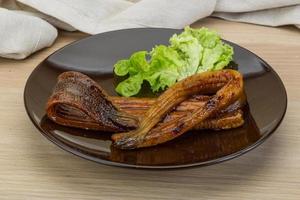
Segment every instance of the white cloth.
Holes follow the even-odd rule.
[[[294,25],[300,28],[300,0],[195,0],[92,0],[0,0],[0,20],[0,56],[8,58],[21,59],[26,57],[38,50],[51,45],[57,36],[57,31],[55,27],[69,31],[77,30],[91,34],[94,34],[108,31],[128,28],[147,27],[158,27],[181,28],[194,22],[200,19],[211,15],[229,20],[252,23],[271,26],[290,25]]]
[[[20,13],[0,8],[0,56],[8,58],[22,59],[34,52],[38,50],[51,45],[57,36],[57,31],[52,25],[41,19],[33,16],[30,16],[24,13]]]

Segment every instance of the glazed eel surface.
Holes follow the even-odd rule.
[[[130,131],[125,133],[115,134],[112,138],[115,142],[116,146],[120,148],[136,148],[155,145],[164,142],[165,139],[159,141],[155,135],[155,130],[161,132],[174,132],[186,117],[193,114],[197,110],[207,108],[207,103],[212,102],[215,97],[221,90],[236,78],[239,73],[232,70],[224,70],[217,73],[205,73],[202,75],[193,76],[181,81],[170,88],[158,98],[136,98],[116,97],[108,96],[106,93],[98,84],[88,77],[78,72],[66,72],[61,74],[51,96],[48,100],[46,108],[47,115],[50,119],[59,124],[72,127],[113,132],[119,132]],[[245,99],[242,91],[241,94],[211,114],[193,125],[192,129],[225,129],[234,128],[240,126],[244,123],[242,110],[240,108],[244,105]],[[218,91],[215,96],[207,96],[201,94],[214,93]],[[152,142],[142,142],[144,139],[148,141],[150,137]],[[186,88],[191,92],[185,92]],[[155,140],[159,142],[153,142],[153,137]]]
[[[164,92],[147,111],[139,124],[139,127],[131,131],[124,133],[114,134],[112,138],[118,148],[125,149],[129,149],[153,146],[173,139],[192,129],[200,123],[213,116],[237,101],[242,98],[244,93],[243,88],[243,77],[238,71],[232,70],[219,70],[221,71],[199,73],[189,77],[176,83]],[[174,119],[161,125],[159,123],[163,118],[172,108],[192,95],[199,94],[206,94],[209,93],[216,93],[205,101],[204,105],[190,112],[185,113],[185,115],[179,118]]]

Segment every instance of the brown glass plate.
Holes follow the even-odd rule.
[[[89,37],[71,44],[55,52],[37,66],[28,79],[24,93],[24,98],[26,110],[32,122],[44,136],[63,149],[76,155],[100,163],[124,167],[147,168],[175,168],[213,164],[234,158],[256,147],[272,134],[282,121],[287,107],[287,95],[282,81],[272,68],[263,60],[249,51],[233,43],[225,41],[234,47],[234,60],[238,65],[239,71],[244,75],[245,87],[249,106],[245,108],[246,114],[246,122],[244,126],[235,129],[223,131],[193,131],[167,143],[153,147],[135,150],[120,150],[112,147],[109,133],[97,131],[88,131],[60,126],[47,119],[45,115],[45,104],[56,82],[57,76],[64,71],[73,70],[82,72],[93,78],[112,95],[116,95],[114,89],[116,82],[112,72],[114,63],[120,59],[128,58],[133,52],[140,50],[149,50],[156,44],[167,44],[169,39],[172,34],[181,32],[181,30],[146,28],[143,29],[132,29],[109,32]]]

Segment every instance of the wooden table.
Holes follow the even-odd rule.
[[[300,199],[300,83],[300,31],[292,27],[274,28],[231,22],[215,19],[207,19],[196,23],[195,27],[205,26],[218,30],[224,38],[241,45],[258,54],[275,68],[285,84],[288,94],[288,108],[286,116],[282,124],[273,136],[265,143],[256,149],[239,158],[217,165],[201,168],[197,167],[179,170],[161,171],[137,170],[105,166],[88,161],[72,155],[60,149],[42,136],[31,123],[25,112],[23,101],[23,90],[27,78],[35,67],[40,62],[51,53],[71,42],[87,36],[81,33],[71,33],[61,32],[54,46],[39,52],[25,60],[19,61],[0,59],[0,129],[1,133],[0,146],[0,199],[31,199],[70,199],[74,200],[99,199],[126,199],[130,200],[139,199],[229,199],[268,199],[293,200]]]

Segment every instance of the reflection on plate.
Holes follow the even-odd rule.
[[[254,120],[249,112],[248,108],[245,108],[245,124],[241,127],[234,129],[223,131],[204,130],[199,132],[193,131],[173,141],[153,147],[134,150],[121,150],[111,145],[110,137],[110,133],[99,134],[98,132],[65,127],[54,123],[45,116],[41,122],[41,126],[49,135],[49,137],[53,137],[71,147],[76,146],[78,150],[97,157],[115,162],[133,165],[151,165],[155,166],[176,165],[183,165],[187,163],[194,163],[203,162],[231,154],[256,142],[261,136],[258,128]]]

